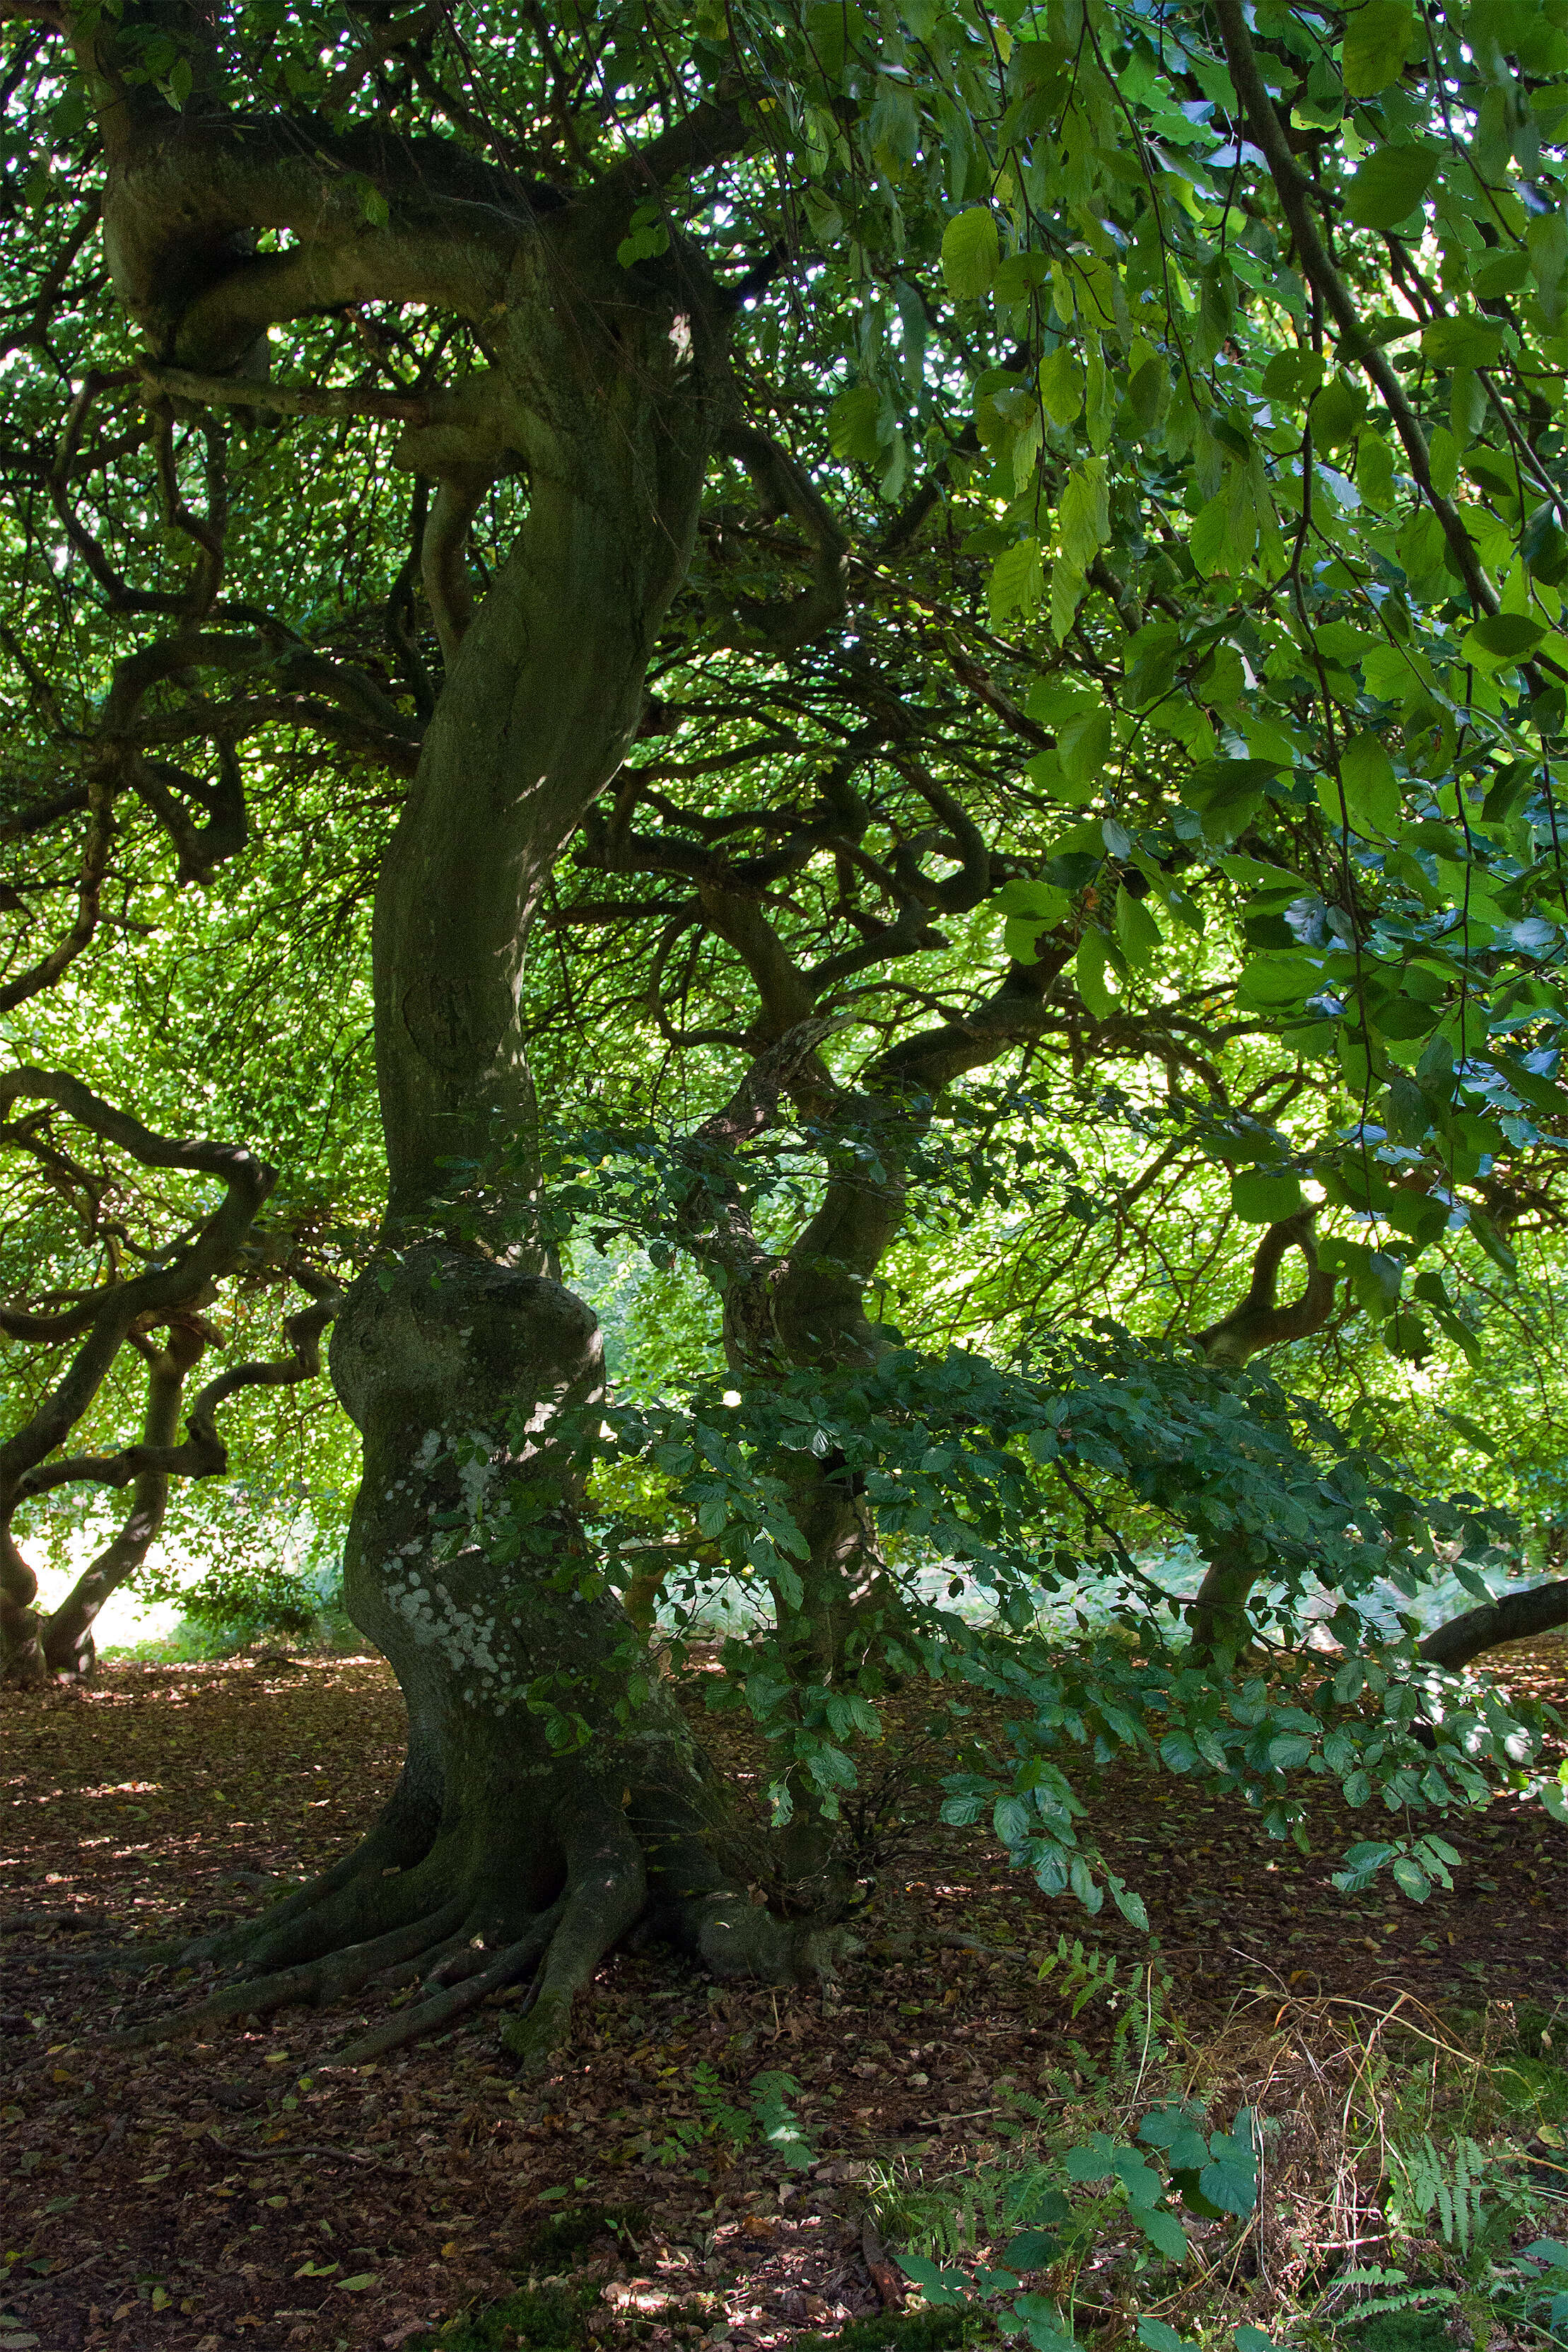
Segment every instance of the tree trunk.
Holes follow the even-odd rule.
[[[114,1537],[95,1558],[44,1625],[41,1637],[44,1659],[49,1672],[86,1678],[97,1664],[92,1625],[106,1601],[143,1562],[162,1525],[171,1481],[165,1470],[142,1470],[132,1483],[131,1508]],[[164,1349],[138,1341],[148,1360],[148,1392],[141,1442],[149,1447],[170,1447],[176,1442],[185,1381],[204,1349],[207,1336],[193,1323],[172,1326]]]
[[[690,554],[709,444],[706,331],[683,264],[667,299],[634,308],[619,268],[559,300],[561,253],[539,268],[550,295],[514,322],[508,350],[530,472],[528,519],[459,646],[379,884],[375,917],[376,1046],[390,1180],[389,1249],[350,1294],[331,1343],[332,1377],[364,1444],[344,1585],[349,1613],[392,1663],[409,1707],[409,1757],[387,1810],[359,1852],[255,1925],[195,1948],[267,1970],[195,2012],[204,2016],[341,1995],[371,1979],[434,1971],[442,1989],[353,2047],[359,2058],[437,2023],[541,1961],[529,2012],[507,2029],[518,2055],[544,2056],[564,2033],[572,1999],[607,1950],[640,1919],[694,1950],[716,1972],[786,1976],[821,1958],[822,1946],[750,1901],[716,1790],[636,1633],[587,1556],[575,1508],[579,1446],[596,1423],[601,1359],[592,1314],[553,1278],[536,1229],[530,1088],[517,1015],[526,935],[552,865],[635,734],[654,635]]]
[[[256,1925],[212,1941],[211,1957],[240,1955],[267,1976],[219,1998],[218,2011],[349,1991],[386,1968],[423,1966],[459,1983],[354,2047],[361,2058],[434,2023],[452,2008],[544,1964],[528,2014],[507,2032],[517,2055],[547,2054],[565,2032],[572,1999],[608,1949],[639,1920],[689,1948],[717,1974],[789,1975],[814,1947],[749,1901],[747,1866],[685,1722],[586,1549],[576,1515],[577,1443],[593,1425],[602,1373],[593,1316],[559,1283],[430,1243],[365,1276],[342,1311],[332,1351],[333,1379],[363,1438],[364,1472],[347,1551],[344,1600],[352,1618],[392,1662],[409,1709],[409,1755],[389,1806],[358,1853]]]
[[[38,1589],[37,1576],[16,1543],[8,1527],[0,1527],[0,1673],[5,1681],[23,1686],[37,1685],[47,1679],[42,1643],[42,1622],[36,1605]]]

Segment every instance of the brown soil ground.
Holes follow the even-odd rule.
[[[1009,1870],[982,1832],[941,1825],[934,1777],[951,1764],[950,1743],[924,1753],[913,1708],[875,1810],[904,1814],[881,1838],[864,1951],[847,1965],[837,1993],[713,1988],[661,1948],[617,1955],[604,1967],[573,2045],[551,2080],[519,2085],[483,2009],[445,2037],[355,2073],[329,2058],[364,2007],[285,2013],[146,2051],[113,2046],[105,2029],[153,1989],[94,1970],[81,1954],[132,1936],[193,1932],[255,1907],[268,1885],[327,1864],[369,1822],[402,1760],[402,1703],[378,1659],[115,1667],[89,1691],[6,1697],[0,1746],[0,2347],[44,2352],[385,2347],[515,2285],[530,2240],[563,2202],[620,2209],[630,2229],[601,2248],[606,2334],[773,2347],[880,2307],[852,2211],[868,2161],[958,2164],[984,2146],[1011,2093],[1059,2093],[1078,2023],[1035,1964],[1063,1933],[1122,1956],[1130,1976],[1149,1949],[1118,1917],[1046,1899]],[[1094,1808],[1107,1857],[1146,1897],[1177,2014],[1196,2031],[1249,2002],[1274,2017],[1317,2001],[1552,2008],[1568,1991],[1563,1830],[1506,1800],[1446,1832],[1465,1857],[1454,1891],[1416,1907],[1383,1887],[1350,1899],[1329,1884],[1339,1853],[1374,1823],[1322,1805],[1310,1859],[1268,1840],[1250,1817],[1176,1780],[1109,1775]],[[733,2100],[764,2069],[796,2077],[792,2103],[820,2161],[797,2177],[706,2125],[698,2079],[717,2079]],[[1568,1643],[1511,1654],[1502,1680],[1568,1704]],[[714,1742],[742,1772],[753,1759],[722,1728]]]

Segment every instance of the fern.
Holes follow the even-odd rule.
[[[1437,2308],[1455,2304],[1459,2299],[1451,2288],[1411,2283],[1403,2268],[1360,2264],[1345,2270],[1333,2284],[1328,2292],[1330,2298],[1347,2289],[1356,2292],[1351,2314],[1356,2323],[1376,2315]]]
[[[1065,1935],[1061,1935],[1054,1954],[1049,1954],[1040,1965],[1039,1975],[1042,1981],[1061,1970],[1061,1981],[1057,1989],[1071,2003],[1070,2014],[1075,2019],[1091,2000],[1112,1996],[1120,1964],[1115,1956],[1103,1954],[1094,1948],[1086,1952],[1082,1940],[1074,1938],[1071,1946]]]
[[[709,2061],[698,2061],[693,2071],[693,2091],[706,2133],[725,2137],[737,2147],[747,2145],[757,2128],[751,2116],[727,2101],[719,2077]]]
[[[1455,2142],[1451,2159],[1445,2158],[1428,2132],[1411,2147],[1392,2146],[1389,2150],[1396,2225],[1427,2221],[1435,2211],[1444,2243],[1467,2258],[1483,2229],[1481,2179],[1490,2160],[1476,2141],[1461,2135]]]
[[[914,2189],[885,2172],[873,2178],[871,2201],[878,2227],[892,2243],[947,2263],[1010,2236],[1021,2223],[1032,2219],[1044,2196],[1053,2189],[1052,2173],[1044,2164],[980,2167],[971,2173],[948,2177],[927,2189]]]

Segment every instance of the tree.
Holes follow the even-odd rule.
[[[1425,1253],[1478,1249],[1512,1267],[1497,1213],[1511,1181],[1553,1160],[1563,899],[1552,763],[1560,729],[1555,338],[1563,296],[1553,24],[1531,11],[1362,9],[1339,35],[1283,7],[1252,36],[1239,7],[909,10],[877,28],[855,8],[392,17],[131,0],[120,10],[20,7],[10,89],[35,126],[9,236],[19,420],[62,415],[49,445],[14,443],[10,1012],[21,1041],[71,1036],[57,983],[109,961],[113,908],[240,873],[260,915],[278,915],[249,832],[259,802],[305,907],[315,830],[346,823],[373,890],[372,997],[387,1214],[362,1248],[261,1160],[306,1129],[220,1046],[211,1084],[257,1111],[244,1141],[187,1144],[26,1058],[5,1078],[6,1138],[82,1214],[4,1326],[48,1366],[0,1464],[6,1523],[53,1485],[215,1472],[219,1401],[301,1374],[330,1315],[332,1381],[364,1449],[345,1592],[409,1699],[409,1761],[364,1847],[214,1953],[253,1970],[231,2006],[347,1989],[416,1962],[456,1979],[375,2047],[542,1963],[516,2047],[548,2049],[601,1954],[643,1916],[721,1971],[823,1966],[846,1905],[831,1827],[889,1671],[980,1678],[1024,1709],[1020,1753],[952,1790],[1052,1886],[1102,1897],[1057,1748],[1130,1746],[1249,1790],[1291,1830],[1290,1772],[1323,1768],[1410,1807],[1474,1801],[1530,1742],[1496,1698],[1450,1688],[1434,1751],[1414,1737],[1427,1684],[1409,1640],[1379,1647],[1355,1604],[1381,1568],[1417,1582],[1437,1532],[1477,1558],[1494,1531],[1470,1501],[1420,1510],[1389,1468],[1238,1361],[1322,1319],[1334,1286],[1407,1358],[1474,1339]],[[1185,1350],[1043,1324],[1008,1362],[908,1348],[876,1296],[912,1203],[1048,1197],[1027,1169],[1054,1098],[1092,1078],[1095,1114],[1265,1229],[1248,1299]],[[750,1576],[768,1595],[745,1692],[779,1753],[773,1804],[790,1894],[758,1906],[732,1816],[617,1596],[650,1516],[683,1511],[673,1566]],[[561,1260],[596,1218],[699,1267],[722,1304],[724,1372],[674,1401],[607,1400],[598,1332]],[[912,1565],[933,1552],[985,1572],[1018,1628],[1040,1581],[1110,1563],[1150,1648],[1057,1666],[971,1633],[921,1601]],[[221,1373],[170,1441],[171,1382],[219,1287],[290,1276],[314,1294],[290,1354]],[[1123,1535],[1126,1493],[1205,1544],[1228,1616],[1184,1664]],[[1342,1675],[1261,1696],[1229,1671],[1320,1580],[1341,1587]],[[161,1330],[159,1409],[141,1446],[60,1453]],[[7,1536],[3,1630],[15,1673],[42,1667],[30,1572]],[[647,1021],[679,1077],[634,1099],[602,1053]],[[1272,1304],[1287,1247],[1310,1257],[1306,1312]],[[1424,1886],[1444,1849],[1407,1838],[1385,1853]],[[130,1168],[192,1178],[178,1212]]]

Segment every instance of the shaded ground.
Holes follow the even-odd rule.
[[[0,2352],[254,2347],[386,2346],[535,2275],[599,2260],[594,2331],[614,2339],[777,2345],[880,2308],[853,2210],[866,2162],[937,2149],[957,2161],[984,2146],[1013,2095],[1059,2095],[1078,2026],[1033,1964],[1065,1932],[1134,1965],[1148,1953],[1120,1920],[1044,1901],[972,1832],[941,1826],[912,1716],[874,1811],[905,1815],[881,1841],[868,1950],[847,1967],[839,1996],[712,1989],[664,1950],[618,1955],[604,1969],[577,2042],[553,2080],[519,2087],[483,2010],[450,2036],[356,2074],[329,2062],[360,2009],[299,2012],[151,2051],[112,2050],[102,2037],[126,1986],[91,1974],[77,1955],[131,1933],[188,1932],[256,1906],[273,1875],[292,1879],[331,1860],[371,1817],[402,1761],[402,1704],[379,1660],[266,1662],[111,1670],[91,1692],[8,1698],[0,1723]],[[1465,1856],[1456,1890],[1418,1908],[1381,1891],[1348,1899],[1328,1883],[1338,1853],[1370,1820],[1321,1809],[1311,1861],[1264,1838],[1249,1817],[1171,1780],[1109,1777],[1096,1809],[1109,1858],[1145,1895],[1180,2013],[1196,2021],[1263,1988],[1272,2007],[1330,1993],[1385,2006],[1397,1997],[1552,2005],[1568,1991],[1562,1830],[1505,1801],[1448,1834]],[[778,2071],[816,2164],[793,2174],[747,2144],[747,2084]],[[1568,1701],[1568,1643],[1511,1655],[1509,1684]],[[553,2216],[588,2203],[621,2215],[620,2234],[577,2246]]]

